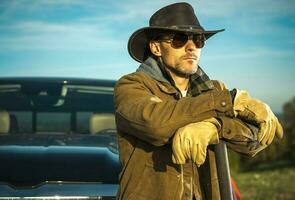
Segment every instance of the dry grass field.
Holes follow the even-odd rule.
[[[241,194],[242,200],[295,200],[295,166],[289,166],[287,167],[275,168],[269,167],[264,169],[260,169],[256,171],[233,173],[232,174],[240,190]]]

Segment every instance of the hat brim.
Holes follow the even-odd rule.
[[[186,28],[179,29],[175,28],[155,27],[146,27],[139,29],[132,34],[129,39],[128,44],[128,51],[131,57],[137,61],[139,62],[143,62],[147,57],[150,53],[148,45],[151,38],[164,31],[182,32],[195,33],[201,33],[205,35],[206,40],[208,39],[216,33],[224,31],[226,29],[212,30],[208,31],[199,29],[193,29],[189,28],[185,29]]]

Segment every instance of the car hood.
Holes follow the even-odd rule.
[[[117,152],[116,141],[114,136],[105,134],[94,136],[84,136],[74,135],[70,136],[66,135],[25,135],[13,135],[1,136],[0,141],[0,179],[2,184],[6,184],[16,188],[36,188],[45,183],[52,182],[58,183],[67,182],[85,183],[108,184],[118,184],[118,175],[121,168]]]

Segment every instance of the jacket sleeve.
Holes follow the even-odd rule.
[[[223,116],[224,117],[217,117],[221,123],[221,128],[219,132],[219,134],[220,138],[226,141],[228,147],[237,152],[250,156],[254,156],[259,152],[267,147],[267,145],[261,145],[258,141],[257,137],[258,139],[259,128],[247,122],[245,122],[240,119]],[[215,87],[221,90],[227,89],[225,85],[221,82],[217,81],[213,81]]]
[[[164,99],[159,99],[151,92],[149,84],[151,81],[146,75],[136,73],[122,77],[118,82],[115,88],[114,96],[116,115],[116,122],[118,131],[125,134],[130,134],[138,138],[154,145],[159,146],[166,144],[170,139],[178,128],[193,122],[197,122],[212,117],[217,117],[221,113],[229,115],[232,115],[233,111],[231,96],[229,90],[221,90],[223,91],[214,90],[204,93],[196,97],[188,97],[177,100],[172,98],[170,100]]]
[[[222,117],[218,119],[221,123],[220,138],[226,141],[228,147],[237,152],[240,153],[250,156],[254,156],[260,151],[267,147],[267,145],[262,145],[258,142],[257,138],[259,130],[257,127],[251,124],[244,122],[236,118]]]

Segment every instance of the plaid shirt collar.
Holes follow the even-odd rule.
[[[188,92],[191,96],[196,96],[203,92],[210,90],[212,90],[214,87],[213,82],[209,79],[208,75],[204,72],[200,66],[199,66],[196,73],[191,76],[190,80],[190,84]]]

